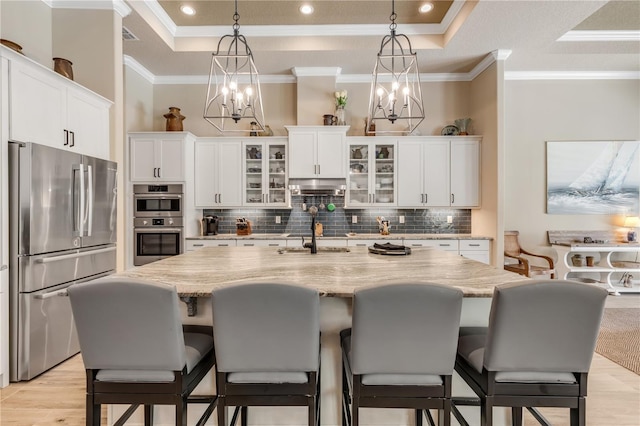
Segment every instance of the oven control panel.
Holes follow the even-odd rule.
[[[155,227],[183,227],[183,219],[180,217],[169,217],[167,218],[134,218],[134,228]]]

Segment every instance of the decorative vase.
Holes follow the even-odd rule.
[[[176,107],[169,107],[170,112],[163,115],[167,119],[166,124],[166,131],[183,131],[183,121],[186,117],[180,114],[180,108]]]
[[[4,39],[0,39],[0,44],[1,44],[19,53],[24,55],[22,51],[22,46],[16,43],[9,40]]]
[[[66,59],[62,58],[53,58],[54,64],[54,71],[72,80],[73,80],[73,75],[72,62]]]
[[[454,120],[455,125],[458,127],[459,131],[459,135],[468,135],[469,126],[472,120],[469,118],[460,118],[462,119],[458,119]]]
[[[337,120],[336,121],[336,125],[346,125],[345,116],[345,111],[344,106],[337,106],[336,108],[335,115]]]

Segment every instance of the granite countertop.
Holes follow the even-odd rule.
[[[329,240],[334,239],[383,239],[387,240],[410,239],[424,239],[431,240],[454,239],[460,240],[464,239],[483,240],[492,240],[492,237],[481,236],[469,234],[420,234],[408,233],[384,235],[377,233],[359,233],[354,235],[346,234],[339,236],[325,236],[316,238]],[[285,239],[289,238],[294,239],[300,239],[299,235],[294,235],[287,233],[282,234],[266,233],[256,233],[246,236],[239,236],[235,234],[221,234],[210,236],[199,236],[187,237],[186,240],[250,240],[254,239],[258,240]]]
[[[206,247],[199,250],[176,256],[125,271],[114,276],[143,279],[175,285],[180,296],[209,297],[212,290],[234,284],[260,281],[289,283],[317,289],[322,296],[351,297],[355,289],[372,285],[395,282],[433,282],[460,288],[467,297],[492,297],[494,286],[505,283],[530,280],[525,277],[450,253],[430,248],[413,248],[412,254],[387,256],[370,254],[366,247],[349,248],[348,252],[319,248],[318,254],[312,256],[308,250],[293,250],[270,247]]]

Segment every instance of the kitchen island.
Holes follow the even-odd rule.
[[[180,296],[190,303],[193,315],[189,316],[185,306],[185,323],[211,324],[210,294],[213,290],[231,285],[258,281],[288,283],[317,289],[321,295],[322,363],[321,421],[323,425],[340,425],[340,352],[338,340],[339,331],[351,325],[351,298],[354,290],[372,285],[399,282],[429,282],[447,285],[461,289],[465,294],[461,323],[465,325],[482,325],[487,323],[491,297],[494,286],[510,282],[530,280],[525,277],[450,253],[431,248],[413,248],[411,255],[371,255],[366,247],[332,248],[320,248],[317,254],[297,248],[259,247],[207,247],[152,263],[117,274],[116,276],[143,279],[175,286]],[[256,407],[250,410],[249,424],[280,425],[304,424],[305,408]],[[409,410],[377,410],[362,410],[362,424],[403,424],[411,418]],[[158,407],[156,416],[162,424],[171,422],[171,408]],[[459,378],[454,383],[454,395],[472,395]],[[215,390],[212,374],[211,379],[205,378],[199,392],[212,394]],[[479,409],[462,407],[463,412],[472,419],[479,415]],[[197,405],[189,408],[196,414],[198,409]]]
[[[326,248],[315,255],[301,248],[256,247],[205,247],[196,251],[172,257],[123,272],[119,276],[144,279],[174,285],[181,296],[209,297],[212,290],[241,282],[266,281],[296,284],[318,290],[322,296],[343,297],[350,298],[356,288],[393,281],[411,281],[432,282],[453,286],[462,290],[466,297],[491,297],[494,286],[509,282],[527,280],[525,277],[439,250],[425,247],[413,248],[412,254],[387,256],[370,254],[366,247],[349,247],[344,250]]]

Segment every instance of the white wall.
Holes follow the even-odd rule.
[[[491,265],[503,265],[503,247],[502,238],[500,238],[503,197],[501,192],[502,182],[504,175],[501,166],[503,159],[502,144],[502,135],[498,125],[501,121],[499,114],[499,108],[503,100],[499,98],[500,90],[503,79],[503,63],[496,62],[483,71],[471,84],[471,97],[472,112],[470,116],[475,123],[474,128],[476,133],[483,136],[481,147],[481,209],[472,210],[472,231],[477,234],[494,238],[491,248]]]
[[[52,9],[42,1],[8,0],[1,0],[0,5],[0,38],[9,40],[22,46],[22,53],[29,58],[47,67],[53,68],[52,53]]]
[[[613,230],[619,217],[604,215],[550,215],[546,213],[546,141],[640,140],[640,80],[567,80],[561,81],[506,81],[505,205],[505,230],[519,230],[521,243],[526,248],[555,255],[548,245],[546,231],[551,230]]]
[[[189,131],[199,137],[212,136],[220,136],[216,129],[202,118],[206,93],[206,85],[156,85],[153,89],[153,111],[147,111],[144,105],[137,105],[134,117],[127,115],[127,128],[131,131],[164,131],[166,121],[163,116],[171,105],[181,108],[181,114],[187,117],[183,123],[185,131]],[[423,135],[440,135],[440,131],[445,125],[452,124],[455,119],[469,116],[471,108],[470,98],[471,82],[428,82],[422,84],[423,95],[426,117],[417,130]],[[276,136],[287,136],[284,125],[298,125],[297,90],[297,83],[263,84],[261,85],[265,114],[265,122],[270,125]],[[318,110],[307,112],[314,115],[307,121],[318,125],[322,124],[322,114],[334,114],[333,97],[333,90],[347,90],[349,98],[346,109],[346,121],[351,127],[347,135],[364,135],[364,120],[367,115],[370,85],[366,83],[337,83],[335,89],[327,87],[327,94],[322,103],[318,103]],[[136,90],[132,84],[127,84],[127,96],[130,89]],[[152,114],[150,127],[148,121],[150,116],[142,116],[148,113]],[[128,75],[134,75],[134,71],[128,71]],[[127,102],[130,109],[131,103]]]
[[[140,131],[164,131],[166,127],[166,120],[163,116],[169,111],[169,107],[174,106],[181,109],[181,114],[187,118],[183,122],[184,130],[201,137],[210,136],[221,136],[216,128],[206,121],[203,117],[207,85],[156,85],[153,90],[152,128],[140,129]],[[295,98],[296,85],[291,83],[281,84],[263,84],[261,86],[265,119],[265,124],[270,125],[275,135],[287,136],[285,125],[295,124],[296,107]],[[249,122],[245,122],[245,128],[249,129]]]

